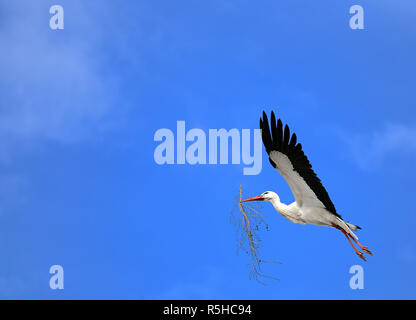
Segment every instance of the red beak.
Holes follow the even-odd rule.
[[[262,195],[258,195],[260,196],[257,196],[244,200],[241,201],[242,204],[242,202],[255,201],[262,201],[264,200]]]

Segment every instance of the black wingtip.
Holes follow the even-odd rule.
[[[341,218],[341,217],[337,212],[327,192],[323,186],[321,181],[313,170],[309,161],[302,149],[302,144],[297,142],[297,137],[294,132],[291,136],[291,131],[286,123],[284,126],[281,119],[276,119],[275,112],[271,110],[270,117],[270,123],[269,121],[266,112],[263,110],[260,120],[260,126],[263,144],[269,157],[270,164],[274,167],[279,166],[270,157],[270,153],[273,151],[277,151],[286,155],[289,159],[293,167],[311,189],[316,196],[322,203],[328,211]],[[358,225],[356,229],[361,229]]]
[[[284,132],[284,133],[286,137],[290,137],[290,130],[288,125],[286,124],[285,123]]]

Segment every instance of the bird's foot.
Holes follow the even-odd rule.
[[[364,256],[363,252],[357,251],[357,253],[356,251],[357,255],[365,261],[367,261]]]
[[[360,248],[365,252],[370,255],[374,255],[372,253],[368,248],[369,247],[363,246]]]

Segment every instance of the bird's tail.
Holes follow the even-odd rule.
[[[362,228],[357,225],[356,225],[346,222],[347,226],[352,230],[354,231],[362,229]]]
[[[338,221],[341,223],[338,225],[351,235],[358,240],[358,237],[351,231],[355,231],[360,229],[362,228],[358,226],[344,221],[342,219],[338,218]]]

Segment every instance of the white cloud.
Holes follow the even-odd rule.
[[[104,31],[97,27],[92,14],[78,2],[73,2],[65,8],[65,26],[65,30],[50,30],[49,25],[49,2],[37,1],[25,2],[25,6],[20,2],[9,1],[3,4],[1,9],[3,17],[0,26],[0,47],[4,49],[0,51],[0,68],[2,75],[0,82],[0,139],[2,146],[3,158],[8,157],[4,153],[16,148],[15,140],[19,142],[20,147],[44,139],[68,143],[91,138],[95,135],[111,128],[114,124],[118,110],[114,102],[117,95],[118,81],[114,71],[108,72],[103,62],[105,54],[100,45],[105,36]],[[109,10],[103,2],[98,10]]]
[[[416,157],[416,125],[412,126],[400,124],[388,124],[381,130],[368,134],[359,134],[346,138],[355,161],[363,168],[370,168],[381,165],[391,157]]]
[[[0,97],[0,165],[4,170],[0,177],[0,216],[11,214],[26,201],[23,191],[27,191],[27,177],[12,169],[14,160],[45,146],[51,141],[63,144],[93,141],[105,134],[119,128],[123,120],[124,107],[117,103],[119,82],[117,69],[106,63],[109,59],[105,50],[105,41],[109,41],[104,17],[111,16],[111,8],[108,3],[100,2],[91,9],[85,1],[61,1],[65,11],[65,30],[51,30],[49,26],[49,9],[53,2],[40,1],[5,1],[0,4]],[[110,38],[112,44],[117,48],[117,43],[126,41],[122,36]],[[117,36],[117,23],[110,26]]]

